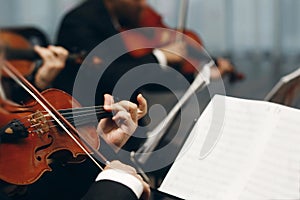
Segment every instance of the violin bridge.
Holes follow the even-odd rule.
[[[42,135],[49,132],[50,128],[46,118],[42,112],[40,111],[38,111],[31,115],[31,117],[30,120],[29,120],[32,126],[31,126],[39,136],[43,136]]]

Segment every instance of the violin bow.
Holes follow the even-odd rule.
[[[186,27],[187,18],[188,10],[188,4],[189,4],[188,0],[181,0],[180,3],[180,9],[179,14],[177,27],[177,31],[179,31],[183,33],[183,32]],[[182,41],[183,37],[183,35],[181,34],[177,34],[176,39],[177,42]]]

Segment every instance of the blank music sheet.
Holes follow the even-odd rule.
[[[267,102],[226,97],[217,95],[212,100],[203,113],[197,122],[174,163],[163,182],[159,190],[184,199],[211,200],[287,200],[295,200],[300,199],[299,193],[300,169],[299,161],[300,155],[300,111],[295,109]],[[211,136],[216,141],[214,144],[210,141]],[[210,144],[208,149],[207,145],[207,140]],[[203,154],[204,146],[206,150]]]

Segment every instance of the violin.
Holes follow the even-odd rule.
[[[30,184],[36,181],[47,171],[51,171],[49,164],[49,159],[55,157],[55,153],[67,151],[75,158],[85,155],[87,155],[95,162],[94,158],[89,154],[96,153],[106,162],[107,160],[101,153],[97,151],[100,145],[99,138],[95,128],[95,112],[99,119],[104,118],[111,117],[112,113],[105,111],[102,106],[82,108],[76,100],[66,93],[56,89],[49,89],[40,94],[23,76],[6,61],[4,68],[12,78],[18,78],[22,83],[21,85],[26,86],[28,92],[33,94],[34,98],[23,105],[19,105],[3,100],[0,101],[1,105],[0,114],[0,134],[3,135],[0,147],[0,179],[9,183],[19,185],[25,185]],[[79,126],[78,130],[72,125]],[[98,163],[98,165],[102,169]]]
[[[14,66],[18,66],[18,70],[20,71],[22,75],[26,77],[32,73],[35,67],[34,61],[40,60],[41,58],[33,49],[31,44],[30,43],[26,38],[19,34],[9,31],[1,31],[0,33],[0,37],[3,42],[4,42],[5,50],[5,56],[7,61]],[[73,63],[76,64],[81,64],[87,54],[85,51],[84,51],[77,53],[69,54],[67,58],[67,62]],[[8,77],[6,73],[1,74],[5,77]]]
[[[145,46],[153,46],[153,45],[157,48],[162,47],[173,42],[179,41],[178,34],[174,31],[170,31],[169,27],[163,23],[161,16],[149,6],[146,6],[142,11],[139,20],[138,24],[127,26],[136,28],[145,27],[158,27],[164,29],[153,29],[153,31],[150,35],[148,32],[144,34],[138,31],[130,34],[126,34],[123,38],[125,45],[130,49],[135,46],[137,41]],[[199,65],[199,58],[203,57],[203,43],[201,39],[192,31],[185,29],[185,21],[186,13],[183,11],[181,11],[181,15],[179,23],[177,30],[178,31],[187,36],[183,39],[188,45],[188,51],[190,56],[186,62],[183,62],[180,67],[183,74],[189,75],[195,74],[198,70],[194,67]],[[228,73],[230,77],[230,82],[235,82],[235,81],[244,79],[244,75],[238,72],[234,69],[229,69],[224,73]],[[140,57],[145,55],[151,53],[153,49],[149,48],[144,49],[140,49],[130,52],[131,55],[135,57]],[[182,10],[186,10],[187,4],[182,5]],[[124,31],[128,30],[126,27],[121,30]],[[215,61],[216,65],[219,63]]]

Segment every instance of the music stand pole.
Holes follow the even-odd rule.
[[[203,68],[198,74],[190,86],[182,97],[181,97],[177,103],[172,109],[164,120],[154,129],[146,134],[147,138],[145,142],[136,152],[132,152],[131,154],[132,160],[137,160],[139,164],[140,163],[144,164],[148,159],[150,155],[149,153],[153,151],[156,147],[165,133],[168,128],[178,112],[191,96],[198,91],[204,89],[210,82],[210,68],[215,65],[214,61],[210,61],[210,62],[204,65]],[[137,163],[136,164],[139,166]]]

